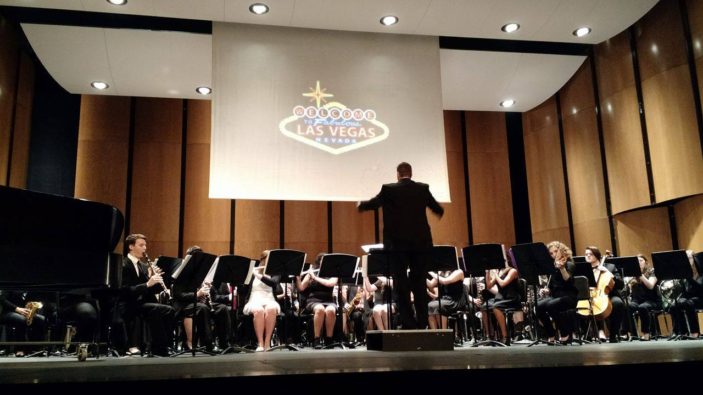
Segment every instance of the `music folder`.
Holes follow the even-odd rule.
[[[249,258],[236,255],[223,255],[218,257],[217,261],[217,265],[213,264],[214,270],[212,270],[212,281],[213,285],[219,284],[223,282],[232,284],[233,285],[247,285],[251,284],[254,269],[258,261]]]

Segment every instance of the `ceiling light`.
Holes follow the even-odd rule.
[[[127,4],[128,0],[107,0],[107,2],[113,5],[121,6]]]
[[[500,106],[506,108],[511,107],[517,102],[513,99],[507,99],[501,102],[500,101]]]
[[[508,33],[512,33],[516,31],[520,28],[520,25],[516,23],[509,23],[501,27],[501,30],[504,32]]]
[[[91,81],[91,86],[96,89],[100,90],[104,90],[108,88],[109,86],[106,82],[100,81],[93,81],[92,83]]]
[[[582,37],[587,35],[591,32],[591,28],[589,27],[580,27],[571,33],[577,37]]]
[[[269,12],[269,8],[266,4],[260,3],[255,3],[251,5],[250,4],[249,11],[257,15],[260,15],[265,14]]]
[[[209,95],[212,91],[213,90],[209,87],[205,86],[200,86],[202,87],[197,87],[195,90],[198,94],[203,95]]]
[[[390,15],[386,16],[385,16],[380,19],[380,23],[385,26],[389,26],[398,23],[399,20],[398,17]]]

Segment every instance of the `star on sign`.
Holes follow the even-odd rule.
[[[316,80],[316,86],[314,90],[311,86],[309,89],[312,90],[308,93],[301,94],[306,97],[311,97],[310,102],[315,101],[319,109],[321,101],[326,102],[325,98],[329,97],[333,97],[335,95],[331,94],[325,93],[326,89],[320,89],[320,82]]]

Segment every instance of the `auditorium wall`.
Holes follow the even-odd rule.
[[[703,144],[700,95],[702,8],[700,2],[690,1],[663,0],[629,29],[596,46],[580,69],[559,92],[536,108],[523,114],[526,162],[534,241],[546,241],[554,237],[570,242],[578,255],[589,244],[616,249],[620,255],[676,248],[702,249],[700,196],[703,192]],[[558,158],[563,150],[565,167]]]

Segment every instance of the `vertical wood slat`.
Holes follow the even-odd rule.
[[[610,242],[610,230],[606,204],[606,197],[604,189],[603,170],[601,162],[599,137],[596,124],[595,101],[592,88],[590,60],[587,59],[573,77],[560,91],[566,159],[567,163],[575,242],[572,247],[579,252],[589,245],[596,245],[603,249],[612,249]]]
[[[15,108],[15,116],[12,151],[10,169],[9,186],[17,188],[26,188],[29,159],[29,149],[31,130],[31,122],[33,103],[35,75],[35,68],[34,63],[26,53],[22,52],[20,56],[20,66],[18,80],[17,102]]]
[[[231,201],[227,199],[209,199],[209,192],[211,121],[211,102],[203,100],[188,100],[188,105],[186,169],[185,173],[186,181],[183,238],[183,249],[180,254],[184,254],[189,246],[197,245],[207,252],[218,255],[229,254],[230,233]]]
[[[555,97],[552,97],[536,108],[523,114],[523,121],[525,157],[533,241],[548,242],[552,240],[568,241],[570,237],[567,214],[563,172],[560,149]]]
[[[467,122],[469,126],[467,151],[469,179],[471,184],[470,195],[472,226],[475,243],[501,243],[508,247],[515,244],[515,234],[512,204],[512,195],[508,154],[507,136],[504,113],[499,112],[467,112]]]
[[[597,79],[600,96],[600,104],[604,143],[608,167],[608,175],[612,210],[614,214],[650,204],[648,184],[639,114],[639,110],[628,31],[626,31],[594,47]]]
[[[144,233],[149,238],[149,249],[153,256],[161,255],[178,256],[178,237],[180,206],[180,190],[182,118],[182,101],[174,99],[162,99],[140,98],[136,102],[135,135],[133,158],[131,209],[131,233]]]
[[[430,225],[434,244],[439,245],[453,245],[459,248],[465,246],[468,240],[468,227],[466,221],[466,208],[464,181],[462,135],[460,119],[462,112],[446,112],[444,117],[445,143],[451,203],[443,203],[442,205],[445,210],[444,216],[440,219],[427,209],[428,221]],[[420,183],[426,180],[417,179]]]
[[[13,25],[0,16],[0,185],[7,185],[8,179],[8,171],[11,167],[10,159],[12,152],[11,142],[12,138],[11,134],[14,126],[12,121],[16,113],[16,91],[18,80],[18,39],[15,31]]]
[[[81,100],[77,152],[76,171],[74,197],[110,204],[115,206],[124,214],[126,204],[127,172],[130,108],[130,98],[126,97],[82,95]],[[121,242],[115,250],[122,253]]]

